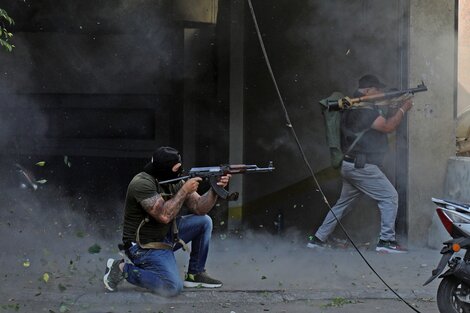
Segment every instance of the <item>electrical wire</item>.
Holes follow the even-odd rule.
[[[303,148],[299,140],[293,125],[292,124],[281,94],[268,57],[258,24],[251,0],[247,0],[257,34],[266,64],[271,77],[286,119],[286,126],[291,129],[292,134],[299,149],[302,157],[311,175],[315,182],[316,186],[328,208],[338,223],[338,224],[351,244],[369,268],[396,297],[402,301],[415,312],[422,313],[414,307],[389,286],[389,285],[372,266],[359,249],[348,233],[344,226],[331,209],[331,206],[326,197],[306,156]]]

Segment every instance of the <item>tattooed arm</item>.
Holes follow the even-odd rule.
[[[196,192],[188,196],[187,200],[185,202],[186,206],[194,213],[198,215],[204,215],[208,213],[216,203],[217,197],[216,193],[211,189],[201,196]]]
[[[146,199],[142,200],[140,203],[146,212],[157,221],[162,223],[167,224],[173,220],[176,216],[180,210],[184,202],[187,200],[188,196],[197,195],[196,191],[198,187],[201,178],[193,178],[188,180],[174,196],[170,200],[166,201],[158,194],[153,197]]]
[[[214,206],[218,198],[216,194],[211,187],[205,194],[201,196],[196,192],[189,194],[185,202],[186,206],[197,215],[204,215],[208,213]],[[229,173],[225,176],[221,177],[217,184],[220,186],[225,187],[228,183],[231,176]]]

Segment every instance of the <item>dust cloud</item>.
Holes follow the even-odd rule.
[[[94,204],[87,194],[71,194],[58,182],[53,182],[54,174],[63,175],[66,181],[76,180],[74,176],[61,173],[69,170],[64,162],[52,172],[48,172],[50,182],[38,186],[37,190],[21,187],[18,171],[13,165],[18,162],[32,173],[45,170],[37,164],[43,158],[22,154],[27,147],[46,138],[48,118],[40,108],[43,104],[37,97],[25,99],[14,94],[28,92],[49,94],[59,91],[69,93],[98,93],[107,94],[115,92],[144,93],[155,86],[155,77],[141,83],[128,77],[152,77],[155,72],[162,73],[163,83],[180,78],[171,76],[172,51],[158,49],[167,45],[168,36],[160,37],[159,30],[151,27],[150,21],[158,20],[158,10],[145,10],[140,1],[120,1],[101,8],[102,16],[114,17],[109,21],[89,16],[80,16],[83,20],[72,25],[77,47],[71,42],[49,55],[69,56],[66,58],[33,57],[28,49],[28,38],[15,33],[15,51],[0,81],[3,106],[0,118],[0,149],[9,152],[10,158],[2,161],[5,166],[1,180],[2,192],[0,199],[0,248],[2,252],[0,275],[5,279],[2,288],[32,291],[39,296],[46,290],[64,293],[69,289],[84,291],[89,289],[102,291],[101,280],[106,259],[119,257],[116,245],[120,240],[124,192],[113,193],[102,203],[104,215],[91,215],[89,207]],[[295,60],[295,65],[282,73],[281,86],[289,86],[294,93],[300,90],[300,98],[286,94],[299,103],[309,103],[327,96],[334,90],[354,91],[358,77],[367,72],[373,72],[391,84],[398,83],[395,75],[387,73],[388,60],[384,60],[379,51],[369,49],[384,39],[385,31],[372,32],[366,25],[372,11],[360,6],[343,7],[346,2],[308,1],[306,12],[315,10],[315,17],[307,14],[299,16],[302,27],[289,27],[285,37],[278,38],[284,46],[288,37],[289,60]],[[311,259],[305,248],[305,235],[290,229],[282,237],[266,234],[243,232],[238,237],[215,232],[209,257],[207,270],[214,273],[232,287],[242,290],[249,288],[281,289],[288,288],[308,288],[312,285],[308,277],[303,277],[303,286],[293,286],[290,282],[302,280],[302,269],[312,267]],[[294,123],[299,120],[299,129],[304,129],[299,135],[304,143],[311,160],[316,160],[320,148],[327,154],[327,146],[317,144],[321,122],[311,126],[310,113],[320,112],[298,106],[293,108]],[[296,147],[289,133],[283,132],[275,139],[260,138],[254,143],[269,152],[275,152],[284,146],[290,154],[296,155]],[[37,22],[50,22],[50,16],[63,16],[51,28],[56,29],[70,22],[65,16],[72,16],[83,9],[78,2],[68,2],[62,13],[52,12]],[[147,45],[151,51],[161,51],[150,63],[148,58],[132,58],[132,50]],[[323,31],[333,29],[338,22],[345,30],[339,39],[322,37]],[[401,16],[391,16],[381,21],[382,29],[395,25]],[[187,265],[187,254],[178,251],[177,256],[182,273]],[[102,39],[102,32],[114,32],[115,36]],[[42,76],[49,71],[55,84],[43,83],[52,78]],[[328,273],[321,274],[315,279],[326,282]],[[59,44],[64,37],[58,34],[52,40]],[[320,69],[318,79],[311,79],[316,68]],[[355,43],[350,45],[336,46],[338,41]],[[245,283],[253,278],[257,283],[247,287]],[[347,260],[340,260],[337,265],[347,267]],[[324,16],[328,23],[322,23],[316,16]],[[326,55],[328,58],[315,60],[315,55]],[[332,11],[338,13],[334,20],[329,20]],[[96,58],[89,59],[82,57],[89,53]],[[352,21],[360,21],[355,27],[350,27]],[[304,168],[297,178],[304,179]],[[436,69],[432,75],[442,73],[442,69]],[[58,71],[54,71],[55,62],[60,65]],[[68,73],[72,79],[68,81],[63,79]],[[328,161],[322,160],[317,163],[325,166]],[[432,82],[433,76],[423,78]],[[9,56],[1,55],[2,62]],[[274,55],[270,61],[277,63]],[[296,50],[304,54],[298,57]],[[2,114],[9,108],[8,115]],[[37,174],[37,181],[43,177]],[[3,303],[9,300],[0,298]]]

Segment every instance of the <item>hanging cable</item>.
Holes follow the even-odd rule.
[[[344,226],[331,209],[331,206],[326,197],[306,156],[302,146],[299,140],[293,125],[292,124],[281,94],[270,63],[261,34],[251,0],[247,0],[261,48],[269,73],[271,77],[278,97],[286,119],[286,126],[290,129],[304,161],[311,175],[315,182],[317,189],[320,193],[329,210],[335,218],[344,234],[366,264],[370,269],[390,291],[396,295],[396,297],[402,301],[415,312],[422,313],[415,308],[395,291],[389,285],[372,266],[359,249],[348,233]]]

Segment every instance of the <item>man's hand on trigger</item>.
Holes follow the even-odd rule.
[[[193,193],[196,192],[199,186],[200,181],[202,181],[202,178],[198,177],[194,177],[185,182],[182,188],[188,195]]]
[[[220,177],[217,183],[217,185],[221,186],[222,187],[226,187],[228,185],[231,175],[232,174],[228,174],[224,176],[222,176]]]

